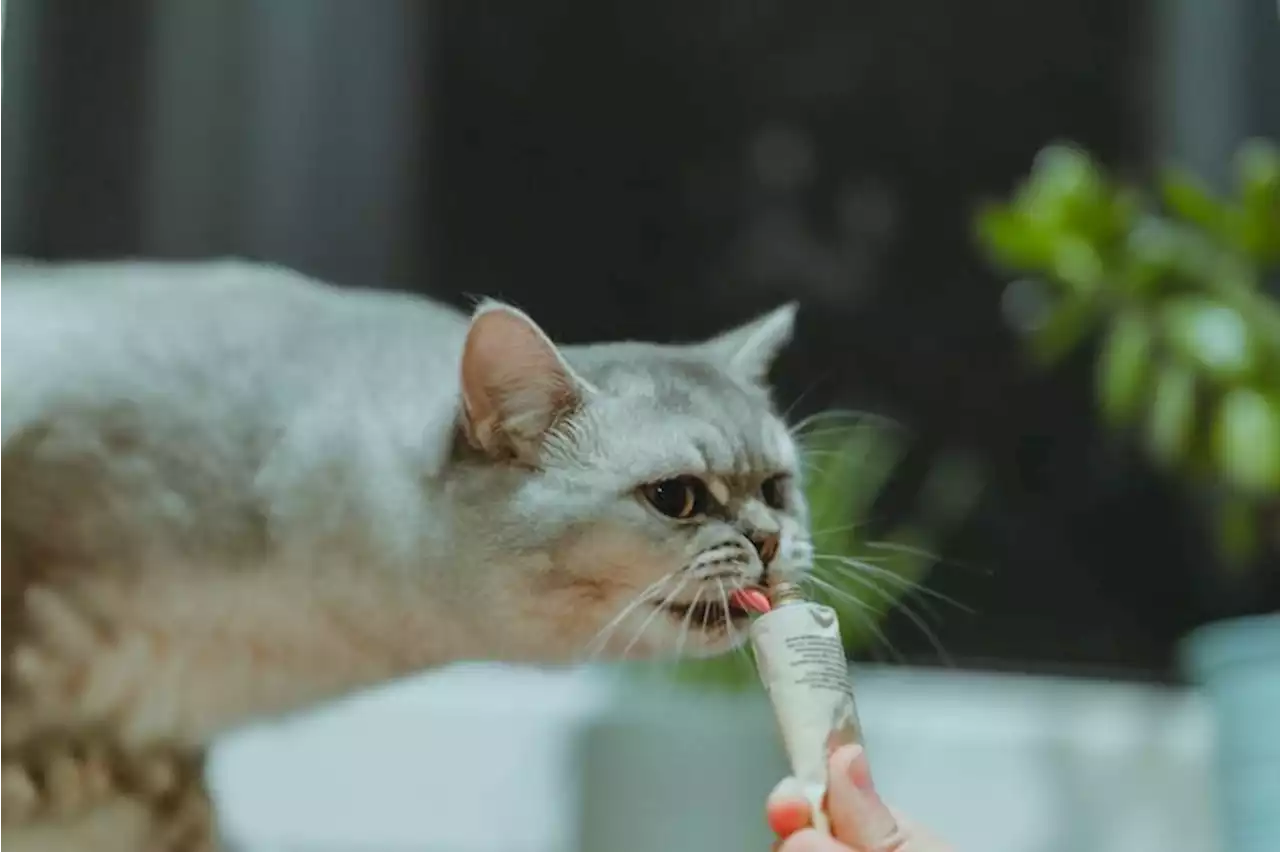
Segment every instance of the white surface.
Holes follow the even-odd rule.
[[[1201,704],[1193,694],[1111,683],[937,673],[885,672],[866,678],[860,692],[876,778],[886,798],[927,822],[962,849],[1018,852],[1178,850],[1214,851],[1209,779],[1212,734]]]
[[[736,850],[768,842],[760,822],[760,800],[782,768],[767,708],[757,695],[699,696],[628,686],[599,671],[544,672],[486,666],[453,669],[414,679],[309,716],[245,732],[228,740],[214,755],[211,771],[228,832],[248,852],[354,849],[638,852],[649,849]],[[859,672],[856,690],[878,785],[891,802],[930,824],[964,850],[976,852],[1166,852],[1215,852],[1209,790],[1210,729],[1198,698],[1188,693],[1108,683],[887,669]]]
[[[294,850],[500,850],[518,852],[566,849],[575,826],[576,768],[571,765],[572,742],[589,717],[602,713],[608,694],[600,680],[574,674],[485,667],[459,667],[400,683],[302,717],[248,730],[229,739],[212,756],[210,772],[227,836],[240,848],[254,852]]]

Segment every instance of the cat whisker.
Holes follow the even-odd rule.
[[[902,595],[892,594],[867,575],[879,576],[895,589],[902,590],[904,594],[915,591],[919,588],[915,582],[898,575],[856,560],[851,562],[841,558],[825,556],[814,561],[814,572],[830,571],[835,575],[832,579],[841,579],[858,584],[859,586],[880,596],[892,607]]]
[[[839,575],[881,595],[885,600],[900,609],[928,640],[945,664],[953,665],[950,655],[945,650],[928,623],[941,621],[936,612],[922,598],[927,597],[942,602],[968,614],[974,614],[971,608],[950,597],[883,567],[871,564],[866,560],[832,554],[821,554],[814,557],[815,566],[836,571]],[[884,549],[932,560],[938,559],[935,555],[909,545],[900,545],[894,542],[878,542]],[[891,595],[865,577],[857,576],[857,572],[863,572],[893,585],[905,592],[894,602]],[[927,618],[916,613],[910,602],[911,597],[916,597]]]
[[[849,614],[859,617],[870,631],[880,645],[888,649],[895,661],[902,663],[905,659],[878,625],[879,620],[884,617],[884,612],[836,585],[811,573],[801,582],[810,582],[819,590],[820,594],[833,601],[844,600],[857,608]]]
[[[584,652],[588,661],[593,660],[603,649],[607,644],[612,634],[627,616],[632,613],[635,609],[656,595],[663,585],[673,579],[674,571],[663,576],[625,603],[618,613],[598,631],[584,646]]]
[[[728,596],[723,579],[717,579],[717,588],[722,608],[722,614],[727,635],[730,640],[732,647],[739,648],[739,641],[737,633],[733,626],[730,605]]]
[[[854,531],[866,525],[866,522],[853,522],[844,525],[813,530],[810,534],[811,537],[815,537],[845,533]]]
[[[866,574],[882,579],[895,588],[910,591],[918,591],[921,587],[917,582],[894,572],[860,559],[830,554],[815,554],[813,562],[817,569],[834,571],[838,576],[855,578],[852,575]],[[859,576],[854,579],[860,582],[867,579]]]
[[[968,614],[973,614],[973,610],[953,598],[929,588],[921,583],[878,565],[873,564],[863,559],[833,554],[815,554],[813,558],[815,564],[837,564],[852,570],[859,570],[880,578],[910,592],[931,598],[954,607]]]
[[[748,663],[750,667],[754,669],[756,664],[754,657],[754,649],[749,641],[743,641],[735,646],[737,650]],[[761,588],[756,584],[748,583],[741,576],[734,578],[733,590],[734,592],[747,588]]]
[[[809,384],[785,410],[780,416],[784,423],[788,420],[804,399],[818,386],[819,382],[815,381]],[[805,417],[794,427],[788,427],[790,430],[799,427],[803,424],[811,421],[816,417],[824,413],[818,412]]]
[[[811,460],[815,459],[831,458],[842,459],[847,458],[847,454],[845,450],[839,449],[829,449],[823,448],[809,447],[804,450],[804,455]],[[810,466],[817,467],[812,462]]]
[[[831,409],[814,413],[802,419],[790,427],[790,432],[794,437],[803,434],[807,436],[828,434],[842,431],[852,425],[856,425],[866,421],[871,421],[879,424],[896,426],[901,425],[892,419],[879,414],[853,409]],[[818,430],[809,430],[812,425],[825,421],[838,421],[843,421],[842,425]]]
[[[801,582],[811,582],[821,590],[827,596],[837,598],[852,604],[861,610],[870,612],[877,618],[883,618],[885,612],[828,579],[824,578],[812,572],[802,578]]]
[[[898,608],[921,632],[935,649],[943,663],[949,666],[953,665],[950,655],[945,651],[933,630],[929,627],[928,622],[913,610],[905,598],[894,599],[889,593],[865,576],[861,576],[857,569],[868,570],[876,566],[858,565],[854,559],[855,565],[845,564],[836,568],[842,578],[856,583],[862,587],[881,596],[889,606]],[[922,587],[883,569],[875,569],[887,577],[892,577],[905,584],[910,591],[917,591]]]
[[[678,637],[675,656],[678,661],[682,656],[684,647],[687,640],[694,612],[702,595],[703,587],[700,586],[691,602],[682,622],[681,630]]]
[[[799,435],[815,423],[825,419],[831,419],[838,416],[849,416],[841,410],[834,409],[816,412],[805,417],[788,427],[790,433],[793,437]]]
[[[864,546],[870,549],[886,550],[915,556],[933,561],[940,561],[940,556],[930,551],[911,545],[899,542],[887,541],[869,541],[864,543]]]
[[[598,631],[586,645],[584,651],[588,661],[594,660],[607,644],[613,633],[625,619],[629,615],[637,608],[653,598],[661,589],[663,585],[673,580],[677,572],[673,571],[664,575],[643,590],[622,607],[619,613],[615,616]]]
[[[669,606],[674,599],[688,584],[690,579],[686,576],[655,606],[636,631],[620,655],[620,659],[626,659],[629,653],[644,635],[648,628],[661,612]]]
[[[938,565],[945,565],[962,569],[976,571],[983,574],[991,574],[990,569],[979,566],[967,561],[952,559],[944,559],[937,553],[905,543],[879,540],[863,542],[862,546],[875,550],[882,550],[914,556],[930,561]]]

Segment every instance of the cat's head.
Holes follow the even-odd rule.
[[[471,517],[488,559],[516,570],[498,574],[493,593],[508,598],[500,609],[513,615],[504,645],[529,643],[531,655],[560,657],[599,653],[602,657],[715,654],[744,640],[748,614],[732,602],[733,590],[799,578],[809,567],[812,555],[797,443],[772,404],[765,382],[773,360],[792,335],[796,308],[790,304],[710,340],[690,345],[620,343],[558,348],[527,315],[503,304],[485,303],[473,316],[461,361],[461,433],[468,457]]]

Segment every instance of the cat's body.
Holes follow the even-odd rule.
[[[441,304],[405,295],[333,288],[277,268],[225,262],[204,264],[5,265],[3,297],[3,450],[5,838],[21,846],[60,812],[74,821],[142,800],[147,847],[179,849],[210,836],[198,771],[201,751],[217,733],[250,718],[286,711],[404,673],[457,659],[569,662],[596,645],[608,654],[723,651],[733,635],[726,589],[768,581],[763,572],[799,570],[807,560],[794,447],[761,385],[769,361],[791,332],[789,309],[698,347],[614,344],[556,349],[526,316],[492,305],[469,318]],[[147,792],[149,770],[190,779]],[[146,770],[151,755],[170,769]]]
[[[364,293],[351,307],[342,294],[280,272],[228,264],[198,269],[128,267],[107,283],[99,267],[61,271],[67,281],[5,275],[3,418],[6,631],[11,604],[10,582],[27,571],[67,576],[64,582],[93,584],[101,574],[134,586],[115,596],[115,606],[137,612],[103,613],[104,619],[148,626],[163,638],[162,647],[134,650],[136,675],[153,682],[164,668],[188,708],[166,697],[167,709],[125,711],[132,737],[200,743],[247,712],[295,707],[309,690],[290,682],[295,672],[322,666],[340,687],[448,657],[448,577],[374,590],[354,576],[377,562],[414,561],[417,571],[431,571],[441,539],[431,528],[438,508],[417,509],[438,492],[417,487],[414,472],[431,477],[448,453],[448,428],[432,428],[432,420],[450,420],[466,318],[422,300]],[[362,622],[392,620],[404,638],[430,630],[431,641],[397,643],[397,652],[417,660],[358,660]],[[80,716],[119,713],[123,707],[80,708],[53,694],[38,712],[40,724],[82,724]],[[244,703],[238,687],[210,674],[224,663],[241,668],[248,653],[254,665],[241,674],[257,682],[251,709],[219,705]],[[130,671],[114,665],[99,669],[118,682],[119,701],[143,700],[119,683]],[[265,622],[251,612],[265,600],[271,611]],[[361,613],[359,596],[384,592]],[[199,682],[216,683],[211,695],[197,695]],[[102,596],[86,590],[99,608],[112,605]],[[265,626],[274,632],[269,643],[255,634]]]

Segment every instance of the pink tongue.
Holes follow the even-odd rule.
[[[731,602],[743,609],[763,614],[771,611],[771,605],[767,596],[761,591],[754,589],[739,589],[732,593]]]

